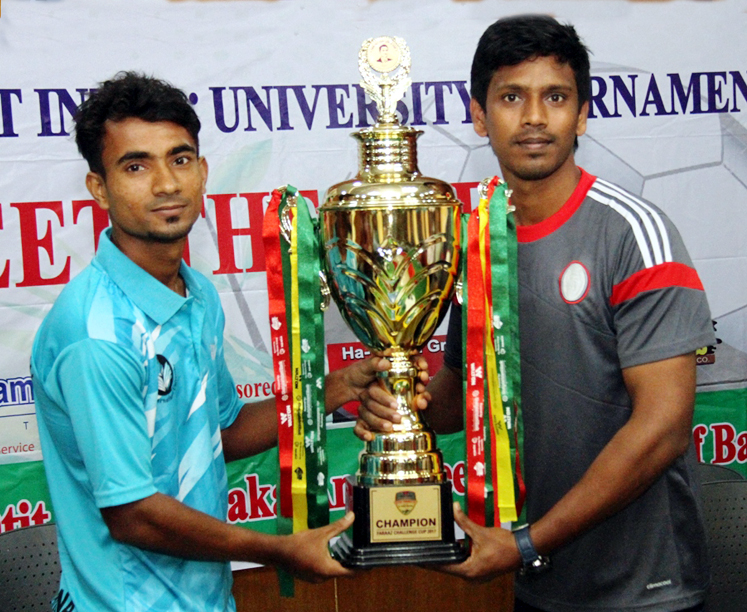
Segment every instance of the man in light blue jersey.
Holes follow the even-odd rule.
[[[224,317],[217,293],[208,280],[181,261],[188,234],[201,211],[208,169],[198,150],[199,120],[183,92],[159,80],[126,72],[103,84],[76,114],[76,141],[90,168],[85,184],[98,204],[110,214],[111,228],[102,233],[95,260],[65,288],[39,330],[33,347],[32,366],[45,468],[57,520],[62,571],[60,591],[52,605],[59,611],[235,611],[229,560],[278,565],[300,577],[314,581],[351,574],[328,554],[328,540],[352,524],[352,513],[327,527],[287,536],[267,535],[227,524],[227,480],[225,462],[258,453],[275,445],[277,433],[274,399],[242,407],[224,359],[223,338]],[[328,375],[326,403],[331,410],[359,395],[382,365],[376,357]]]

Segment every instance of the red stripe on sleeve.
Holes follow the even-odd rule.
[[[680,287],[701,290],[705,290],[696,270],[682,263],[676,262],[668,262],[638,271],[625,280],[613,287],[610,303],[613,307],[646,291],[671,287]]]

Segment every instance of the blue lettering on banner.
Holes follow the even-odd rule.
[[[16,98],[19,104],[22,102],[22,93],[20,89],[0,89],[0,116],[2,120],[2,130],[0,137],[18,137],[18,134],[14,132],[13,125],[13,118],[12,114],[13,110],[12,101],[12,97]]]
[[[67,136],[71,133],[65,128],[70,124],[78,104],[83,102],[86,98],[86,94],[92,90],[84,89],[76,89],[80,99],[79,103],[75,102],[71,94],[65,89],[35,89],[39,99],[39,104],[41,123],[41,132],[37,135],[41,137],[54,136]],[[57,104],[56,112],[53,116],[52,105],[52,99],[53,97]],[[53,117],[56,121],[59,131],[53,131]]]
[[[18,378],[0,379],[0,407],[23,405],[31,405],[35,402],[31,377],[20,377]]]
[[[712,72],[696,72],[688,74],[669,73],[664,77],[651,74],[647,81],[638,74],[599,76],[592,76],[592,88],[589,118],[616,118],[625,115],[635,117],[732,113],[742,112],[742,108],[747,102],[747,81],[741,71],[716,71]]]
[[[369,127],[377,118],[377,109],[359,84],[315,84],[311,85],[212,86],[208,88],[211,94],[205,98],[212,107],[212,117],[216,128],[225,134],[241,130],[246,132],[295,130],[304,128],[345,129]],[[738,113],[747,107],[747,71],[725,70],[704,72],[653,74],[638,73],[593,75],[589,118],[606,118]],[[466,81],[414,81],[403,99],[397,103],[397,112],[402,124],[416,126],[425,125],[424,108],[428,107],[433,115],[429,122],[435,125],[446,125],[456,122],[467,124],[472,122],[469,110],[470,96]],[[37,95],[41,125],[38,137],[69,136],[76,107],[92,93],[94,89],[37,88],[33,90]],[[18,137],[14,124],[14,113],[25,100],[21,88],[0,89],[0,138]],[[192,92],[189,100],[196,104],[201,96]],[[208,119],[203,108],[203,122]]]

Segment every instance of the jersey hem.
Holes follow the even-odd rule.
[[[151,484],[147,486],[140,486],[116,492],[117,493],[93,494],[98,508],[104,508],[116,506],[139,501],[158,493],[157,488]]]
[[[613,604],[601,606],[589,605],[582,605],[562,602],[534,597],[528,592],[522,589],[520,585],[515,584],[515,597],[525,603],[549,612],[679,612],[703,603],[706,597],[706,590],[701,590],[689,595],[670,600],[659,601],[643,604],[622,606]]]

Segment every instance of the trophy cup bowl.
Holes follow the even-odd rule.
[[[396,400],[401,421],[388,432],[377,432],[360,455],[351,498],[356,517],[354,525],[333,547],[333,552],[346,566],[363,568],[381,565],[461,562],[466,556],[463,546],[455,541],[451,489],[433,433],[413,407],[414,391],[418,373],[410,357],[422,349],[443,318],[455,286],[459,267],[461,206],[448,182],[422,176],[418,170],[416,140],[422,132],[399,124],[393,110],[409,83],[409,52],[403,40],[385,37],[366,40],[358,58],[364,87],[377,103],[380,118],[374,126],[352,134],[359,141],[359,174],[330,188],[320,209],[323,259],[330,291],[344,320],[364,345],[374,351],[387,353],[393,367],[381,375],[381,382]]]

